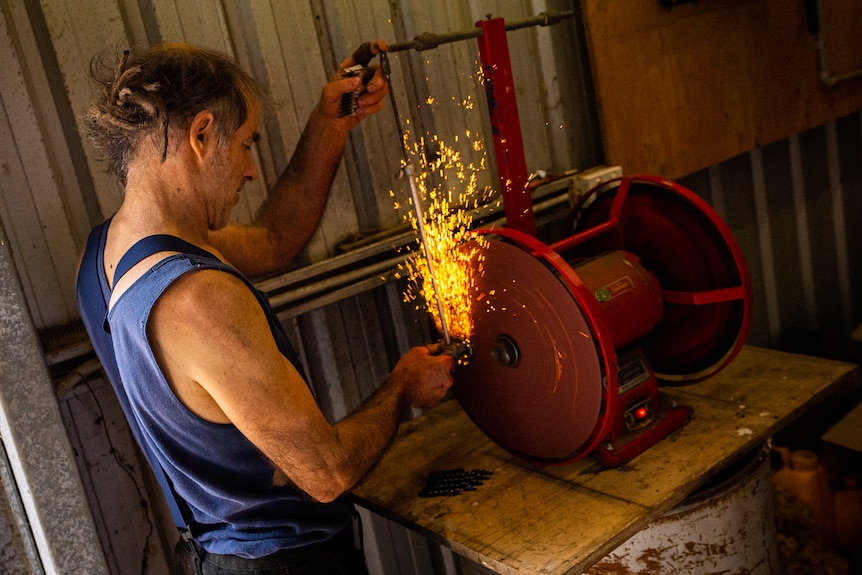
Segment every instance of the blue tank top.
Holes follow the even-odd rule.
[[[100,299],[106,305],[110,295],[102,287],[94,294],[94,277],[105,283],[102,260],[107,223],[92,232],[101,239],[88,243],[79,278],[79,301],[88,331],[97,333],[97,352],[113,384],[122,390],[121,402],[135,421],[139,438],[153,465],[160,465],[172,483],[173,489],[188,509],[190,526],[195,539],[208,552],[253,558],[265,556],[276,551],[326,540],[349,525],[354,508],[347,494],[331,503],[317,503],[293,488],[272,486],[273,466],[234,425],[210,423],[193,414],[177,399],[161,372],[147,340],[146,325],[152,306],[165,289],[183,274],[203,269],[213,269],[234,275],[246,283],[258,299],[270,322],[270,327],[282,353],[296,365],[295,355],[265,296],[233,268],[205,253],[171,255],[152,267],[119,297],[107,318],[111,334],[104,330],[104,310],[100,308]],[[98,257],[87,257],[92,247]],[[90,267],[95,262],[99,270]]]

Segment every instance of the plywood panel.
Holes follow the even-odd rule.
[[[681,5],[667,11],[655,0],[617,3],[594,0],[582,0],[607,163],[622,165],[627,173],[648,172],[675,179],[745,152],[835,119],[862,107],[862,80],[850,80],[828,87],[820,80],[816,36],[810,33],[802,2],[755,0],[717,0]],[[833,54],[844,54],[844,46],[832,45]],[[853,13],[862,18],[862,9]]]

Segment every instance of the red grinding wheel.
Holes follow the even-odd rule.
[[[590,314],[585,315],[578,302],[580,281],[566,264],[549,251],[547,260],[535,253],[544,246],[532,237],[513,230],[494,230],[519,244],[490,239],[480,248],[483,272],[477,276],[474,310],[473,356],[468,364],[455,370],[454,394],[465,411],[483,432],[507,450],[532,460],[557,462],[576,459],[594,448],[606,423],[607,388],[603,386],[604,359]],[[470,243],[465,248],[474,249],[477,245]]]
[[[732,360],[744,344],[751,323],[752,305],[751,281],[742,252],[726,224],[705,201],[689,190],[672,182],[652,176],[631,176],[611,181],[591,191],[574,213],[576,220],[575,236],[551,246],[558,251],[571,248],[571,254],[581,257],[590,257],[612,249],[622,249],[640,257],[643,266],[656,276],[662,288],[665,303],[661,321],[654,330],[640,341],[650,364],[663,383],[688,384],[700,381],[718,372]]]

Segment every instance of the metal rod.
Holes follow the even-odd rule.
[[[484,33],[480,27],[469,30],[442,34],[424,33],[409,41],[398,43],[389,44],[388,51],[395,52],[413,49],[417,51],[422,51],[435,48],[442,44],[480,37]],[[538,15],[524,20],[507,23],[505,29],[509,31],[540,25],[545,26],[555,24],[562,20],[574,16],[574,11],[551,11],[542,12]]]
[[[442,335],[446,346],[452,342],[448,330],[444,308],[438,287],[433,260],[428,249],[424,225],[424,221],[420,198],[414,175],[412,164],[408,163],[403,168],[404,173],[408,180],[410,187],[414,213],[417,220],[417,229],[428,269],[428,274],[434,294],[440,319]]]
[[[386,52],[381,52],[380,56],[381,68],[386,82],[389,89],[389,95],[391,107],[392,108],[398,133],[403,161],[405,165],[410,164],[408,152],[403,130],[401,125],[400,116],[398,112],[397,105],[391,81],[391,69],[388,57]]]
[[[391,70],[386,52],[382,52],[380,56],[381,60],[381,68],[384,74],[389,90],[389,94],[395,120],[398,131],[404,165],[401,172],[407,177],[410,188],[414,214],[416,218],[418,234],[425,258],[429,277],[434,294],[439,315],[442,334],[446,346],[451,343],[444,308],[438,287],[435,271],[435,267],[427,245],[427,238],[425,233],[423,212],[413,170],[403,132],[391,83]]]
[[[435,48],[439,45],[478,37],[482,35],[480,28],[466,31],[443,34],[425,33],[415,37],[412,41],[400,43],[390,44],[388,51],[393,52],[408,50],[412,49],[418,51],[422,51]]]

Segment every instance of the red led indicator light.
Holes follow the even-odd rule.
[[[642,407],[637,408],[635,411],[635,417],[640,420],[646,418],[648,414],[648,412],[647,408],[642,406]]]

